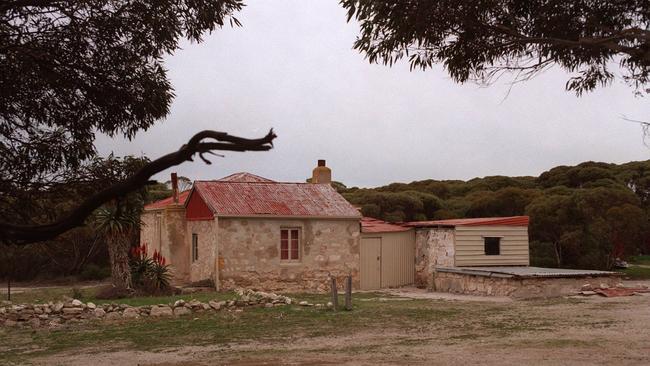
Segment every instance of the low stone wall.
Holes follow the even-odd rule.
[[[616,276],[588,277],[554,278],[541,277],[531,278],[518,278],[514,277],[506,278],[444,272],[435,272],[433,291],[486,296],[506,296],[516,298],[544,298],[578,294],[586,283],[594,286],[615,286],[620,283],[620,279]]]
[[[116,303],[96,305],[90,302],[84,303],[79,300],[73,299],[68,301],[50,302],[46,304],[12,304],[6,301],[0,307],[0,324],[9,327],[55,328],[68,323],[77,323],[96,320],[107,320],[136,319],[144,317],[164,317],[179,316],[204,312],[216,312],[224,309],[228,311],[241,311],[243,307],[258,306],[271,307],[289,305],[296,302],[290,298],[272,293],[260,292],[249,290],[236,290],[236,297],[228,301],[221,301],[213,300],[206,303],[195,300],[188,301],[178,300],[173,303],[134,307],[126,304],[116,304]],[[312,306],[312,304],[300,301],[299,305]]]

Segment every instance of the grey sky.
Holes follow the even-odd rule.
[[[474,84],[456,85],[441,68],[422,72],[409,72],[406,62],[390,68],[380,65],[371,65],[351,47],[358,33],[356,23],[346,23],[345,13],[336,1],[252,1],[238,17],[244,23],[242,28],[224,28],[207,37],[202,44],[187,44],[168,60],[167,67],[177,95],[169,117],[130,142],[99,137],[98,144],[102,153],[148,155],[151,159],[176,149],[195,133],[204,129],[213,129],[249,137],[261,137],[272,126],[278,135],[275,149],[264,153],[227,153],[225,158],[213,157],[210,167],[199,160],[170,170],[194,179],[214,179],[239,171],[246,171],[280,181],[303,181],[310,173],[317,159],[325,158],[333,171],[333,178],[351,186],[372,186],[423,179],[465,179],[489,175],[536,175],[556,165],[570,165],[589,160],[619,163],[650,158],[650,149],[643,144],[641,129],[638,125],[623,121],[620,115],[648,119],[649,98],[635,97],[632,89],[620,82],[579,98],[563,89],[568,76],[557,68],[527,83],[515,85],[507,97],[508,86],[505,80],[498,85],[482,88]],[[168,180],[169,171],[156,178]]]

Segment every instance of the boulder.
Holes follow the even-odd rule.
[[[139,316],[139,312],[137,308],[129,307],[124,310],[122,314],[122,317],[127,318],[138,318]]]
[[[63,314],[70,315],[83,313],[83,309],[79,307],[71,307],[67,308],[63,308],[62,310]]]
[[[181,299],[174,302],[173,307],[175,308],[184,306],[185,302],[185,301]]]
[[[94,309],[93,313],[96,317],[101,318],[105,316],[106,314],[106,312],[101,308],[97,308],[95,309]]]
[[[193,308],[197,308],[202,307],[202,303],[199,301],[195,299],[194,299],[189,302],[189,306]]]
[[[182,307],[175,307],[173,313],[177,316],[181,316],[191,314],[191,312],[188,308]]]
[[[274,304],[273,303],[267,303],[264,305],[266,308],[270,308],[274,307]]]
[[[174,314],[173,313],[172,309],[168,306],[153,306],[150,311],[150,316],[155,317],[171,316]],[[181,309],[185,309],[183,308],[178,308]]]
[[[89,301],[86,305],[87,308],[91,310],[95,310],[97,307],[94,303],[90,302]]]
[[[122,317],[120,313],[116,311],[112,312],[110,312],[106,314],[105,319],[110,320],[114,320],[121,319]]]
[[[77,307],[81,307],[83,306],[83,302],[79,301],[81,300],[73,299],[71,302],[72,306]]]
[[[298,304],[298,305],[303,306],[308,306],[310,305],[308,301],[300,301]]]
[[[53,305],[52,310],[53,312],[57,313],[61,312],[64,307],[64,303],[62,302],[58,302]]]
[[[215,311],[219,311],[221,308],[221,307],[225,305],[225,301],[217,301],[213,300],[208,302],[209,306],[215,310]]]

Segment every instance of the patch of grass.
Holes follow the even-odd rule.
[[[650,255],[640,255],[636,256],[632,256],[630,257],[628,262],[630,263],[644,265],[650,265]]]
[[[157,319],[148,318],[114,323],[102,322],[75,325],[53,330],[11,330],[14,335],[8,344],[14,352],[26,358],[74,349],[93,348],[101,345],[103,351],[118,348],[129,348],[141,350],[154,350],[166,347],[247,342],[251,340],[271,342],[301,337],[333,336],[363,330],[383,331],[386,327],[415,327],[435,324],[439,325],[456,320],[464,313],[461,307],[451,303],[438,303],[426,300],[388,302],[368,301],[354,301],[354,311],[333,311],[316,307],[288,306],[269,308],[257,307],[247,308],[242,312],[223,311],[216,313],[211,312],[184,317]],[[296,295],[297,299],[323,303],[327,295]],[[189,295],[185,298],[215,298],[215,293]],[[148,303],[168,302],[169,298],[159,299],[146,299]],[[372,294],[355,294],[355,300],[373,296]]]
[[[629,268],[617,270],[620,272],[631,279],[640,280],[650,279],[650,268],[648,267],[643,267],[631,265]]]

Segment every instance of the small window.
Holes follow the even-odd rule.
[[[192,262],[194,262],[198,260],[198,235],[196,234],[192,234]]]
[[[499,237],[484,237],[484,245],[485,255],[500,255],[500,242],[501,238]]]
[[[300,229],[281,229],[281,237],[280,248],[281,260],[300,260]]]

